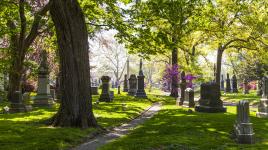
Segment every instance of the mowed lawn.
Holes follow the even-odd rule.
[[[252,145],[246,145],[236,144],[232,138],[231,140],[231,135],[236,116],[236,107],[233,106],[227,107],[227,113],[201,113],[187,110],[189,109],[175,106],[175,103],[166,103],[160,112],[151,119],[131,132],[130,134],[112,142],[100,148],[102,150],[174,150],[247,150],[268,150],[268,119],[256,118],[256,112],[251,111],[251,120],[255,134],[256,140],[256,144]],[[253,94],[247,95],[238,94],[232,96],[236,102],[240,98],[245,99],[249,99],[253,97]],[[229,94],[227,97],[223,97],[223,99],[227,99],[231,96]]]
[[[83,130],[76,128],[57,128],[45,125],[45,121],[51,117],[57,112],[58,105],[53,108],[48,109],[44,108],[39,109],[35,108],[34,111],[26,113],[8,114],[0,114],[0,150],[32,150],[36,149],[53,150],[64,149],[76,146],[85,140],[86,137],[90,136],[92,132],[97,132],[97,129],[90,128],[90,129]],[[94,105],[94,113],[97,120],[100,125],[106,128],[116,126],[128,121],[137,116],[143,111],[149,107],[153,102],[158,101],[164,100],[164,97],[149,95],[149,99],[139,99],[126,95],[126,93],[123,93],[120,95],[115,94],[114,102],[108,103],[103,102]],[[93,100],[95,103],[99,96],[93,96]],[[6,103],[2,103],[1,107],[9,104],[5,102]]]

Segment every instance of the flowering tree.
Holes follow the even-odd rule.
[[[166,65],[166,68],[163,75],[162,80],[164,83],[165,85],[166,83],[166,88],[169,89],[172,82],[172,79],[175,79],[177,82],[178,83],[180,79],[179,76],[179,66],[177,65]],[[178,93],[178,87],[173,88],[171,90],[171,94],[174,93]]]
[[[193,88],[193,84],[192,81],[198,77],[191,75],[193,74],[188,74],[185,76],[185,80],[187,80],[187,88]]]

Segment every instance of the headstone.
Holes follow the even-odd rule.
[[[47,55],[46,51],[43,51],[42,56],[42,58],[40,66],[38,72],[38,84],[37,95],[33,98],[34,102],[33,106],[40,107],[51,107],[53,104],[52,95],[51,97],[50,91],[49,78],[49,74],[47,60]]]
[[[244,79],[243,82],[243,94],[249,94],[249,90],[248,83],[247,79]]]
[[[91,86],[91,94],[94,95],[99,95],[98,90],[98,86]]]
[[[220,87],[214,82],[210,82],[212,83],[205,83],[201,84],[201,92],[200,90],[201,96],[198,102],[199,102],[199,105],[197,106],[195,106],[195,110],[199,112],[217,113],[218,112],[226,112],[226,108],[224,106],[223,108],[223,103],[221,99],[220,98]]]
[[[183,105],[184,99],[185,99],[185,95],[186,83],[187,85],[185,77],[185,73],[183,70],[181,73],[181,77],[180,90],[179,105]]]
[[[135,95],[137,91],[137,79],[135,74],[131,74],[133,75],[130,75],[129,82],[129,86],[128,95],[135,96]]]
[[[185,100],[183,104],[183,106],[189,107],[190,108],[194,108],[195,104],[194,99],[194,90],[191,88],[186,88],[185,93]]]
[[[262,81],[260,80],[258,80],[258,81],[257,85],[258,83],[257,90],[257,96],[262,96],[263,92],[262,94]]]
[[[128,92],[128,85],[127,74],[125,74],[124,79],[124,85],[123,92]]]
[[[108,76],[102,76],[101,81],[102,79],[102,92],[100,96],[99,101],[104,102],[111,102],[112,100],[112,98],[110,96],[110,89],[109,85],[110,77]]]
[[[10,110],[9,108],[10,113],[13,113],[26,112],[26,109],[24,104],[23,103],[23,99],[21,91],[15,91],[14,94],[14,98],[11,103],[10,106]]]
[[[22,97],[23,103],[25,106],[26,111],[31,111],[32,110],[31,101],[31,97],[29,92],[25,92],[24,94],[23,92],[23,99]]]
[[[135,95],[135,97],[142,98],[147,98],[146,91],[145,93],[144,86],[144,79],[145,77],[143,73],[142,66],[142,58],[140,61],[140,68],[138,78],[138,87],[137,91]]]
[[[268,78],[266,75],[264,78],[263,76],[262,85],[262,97],[258,106],[258,109],[257,116],[261,118],[268,118]]]
[[[237,80],[236,75],[233,75],[232,78],[232,93],[238,93],[237,82]]]
[[[252,123],[250,123],[249,112],[249,102],[245,100],[241,100],[243,101],[239,101],[237,105],[237,116],[236,121],[234,125],[235,137],[237,142],[241,144],[253,144],[254,142],[254,135],[253,130]]]
[[[118,88],[118,93],[116,94],[121,94],[120,91],[120,85],[118,85],[117,90]]]
[[[221,77],[221,91],[224,91],[225,90],[224,83],[224,79],[222,74]]]
[[[227,72],[226,85],[225,92],[227,93],[231,92],[231,87],[229,75]]]

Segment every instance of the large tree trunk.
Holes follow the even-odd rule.
[[[58,44],[59,50],[60,61],[61,75],[61,104],[57,114],[52,118],[51,124],[55,126],[74,127],[88,128],[89,127],[96,127],[97,123],[92,111],[92,105],[90,89],[90,72],[88,50],[88,35],[84,17],[81,9],[77,1],[78,0],[52,0],[52,3],[50,11],[56,30]]]
[[[216,82],[218,85],[219,86],[220,86],[221,74],[221,72],[222,58],[224,50],[220,47],[222,46],[220,46],[217,51],[217,55],[216,70]]]
[[[171,92],[170,96],[177,98],[178,96],[178,77],[176,76],[172,76],[171,88]],[[173,48],[172,53],[172,69],[176,66],[178,66],[178,50],[177,48]]]

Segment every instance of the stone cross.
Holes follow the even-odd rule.
[[[129,86],[128,95],[135,96],[135,95],[137,91],[137,79],[135,74],[131,74],[129,80]]]
[[[237,80],[236,75],[233,75],[232,78],[232,92],[234,93],[238,93],[237,82]]]
[[[101,77],[102,83],[102,92],[100,96],[99,101],[104,102],[111,102],[112,100],[112,98],[110,96],[110,89],[109,85],[110,77],[108,76],[103,76]]]
[[[231,92],[231,87],[229,75],[227,72],[226,86],[225,91],[227,93]]]
[[[127,74],[125,74],[124,77],[124,83],[123,92],[128,92],[128,85]]]
[[[145,77],[143,73],[142,66],[142,59],[140,59],[140,68],[138,78],[138,86],[137,93],[136,91],[135,97],[142,98],[147,98],[146,91],[145,93],[144,87],[145,89],[144,84],[144,79]]]
[[[262,97],[258,106],[258,109],[257,116],[261,118],[268,118],[268,78],[266,75],[264,78],[263,76],[262,85]]]
[[[242,100],[238,102],[237,107],[237,116],[236,121],[234,125],[234,129],[235,133],[236,141],[241,144],[253,144],[254,142],[254,135],[253,130],[252,123],[250,123],[249,112],[249,102],[245,100]]]
[[[183,70],[181,73],[181,79],[180,88],[180,92],[179,105],[183,105],[183,103],[185,99],[185,94],[186,84],[185,73]]]

